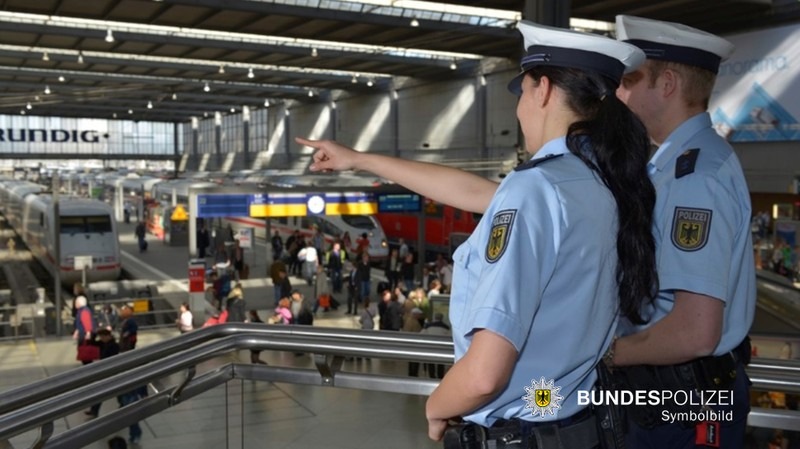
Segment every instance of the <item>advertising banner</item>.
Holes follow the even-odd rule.
[[[800,26],[788,26],[734,35],[724,36],[736,46],[736,50],[728,60],[722,63],[709,107],[714,125],[718,132],[732,142],[794,141],[800,139],[800,70]]]

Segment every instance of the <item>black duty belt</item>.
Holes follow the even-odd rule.
[[[749,337],[746,337],[738,346],[728,353],[718,356],[708,356],[680,364],[659,366],[649,365],[640,365],[616,369],[613,376],[617,378],[619,388],[634,390],[705,391],[730,389],[735,383],[739,364],[749,364],[751,354]],[[640,405],[627,408],[630,418],[642,427],[651,428],[664,423],[659,417],[660,411],[648,405]],[[670,412],[699,411],[702,407],[696,404],[690,406],[674,404],[668,401],[658,406]]]
[[[539,449],[555,449],[559,448],[580,449],[591,449],[596,447],[599,442],[596,419],[592,411],[588,407],[572,416],[555,421],[547,422],[533,422],[516,419],[508,420],[499,420],[493,426],[488,428],[474,424],[468,423],[455,427],[449,428],[444,440],[444,449],[509,449],[514,448]],[[524,440],[527,440],[527,445],[523,446]]]

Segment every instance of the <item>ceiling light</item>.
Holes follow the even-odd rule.
[[[151,101],[148,101],[147,106],[148,109],[152,109],[153,107],[153,105]]]
[[[42,60],[45,61],[49,61],[50,59],[48,54],[47,51],[44,51],[42,56]]]
[[[318,57],[318,52],[317,48],[312,48],[311,52],[311,56],[314,57]]]
[[[205,82],[204,86],[203,88],[204,92],[208,92],[210,91],[210,87],[208,83],[209,82]]]
[[[113,34],[113,33],[111,29],[108,29],[105,37],[105,41],[109,43],[115,42],[113,41],[115,40]]]
[[[176,93],[173,93],[171,98],[173,99],[171,100],[177,100],[178,98]]]
[[[29,101],[26,105],[26,109],[31,110],[32,108],[32,106],[30,102]]]
[[[206,118],[208,117],[208,112],[204,112],[203,116]]]
[[[369,79],[366,84],[367,84],[368,87],[372,87],[374,84],[373,80],[371,79]]]
[[[410,23],[410,26],[413,27],[418,27],[420,25],[418,20],[415,18],[413,18]]]
[[[112,116],[112,117],[116,119],[117,117],[117,113],[113,113]]]
[[[311,90],[308,91],[308,96],[311,97],[315,96],[314,95],[314,92]]]
[[[64,76],[62,75],[61,74],[58,78],[58,81],[61,82],[65,82],[66,80]]]
[[[21,111],[20,109],[20,114],[23,115],[27,114],[26,113],[26,112],[23,108]]]
[[[358,82],[357,78],[358,77],[354,75],[351,80],[351,84],[352,83],[354,84]]]
[[[133,110],[131,109],[129,109],[128,112],[128,114],[133,114]]]
[[[225,74],[225,67],[224,65],[220,65],[218,71],[219,74]]]
[[[84,63],[84,61],[83,57],[82,52],[79,52],[78,54],[77,63],[82,64]]]
[[[264,104],[265,107],[269,107],[270,105],[270,103],[268,99],[265,99]]]
[[[232,107],[230,110],[231,113],[235,113],[236,112],[235,108]]]
[[[451,70],[455,70],[457,69],[457,65],[455,61],[451,62],[451,63],[449,67]]]
[[[40,97],[39,95],[35,95],[34,98],[34,100],[38,102],[40,101]]]
[[[45,94],[50,94],[51,92],[50,87],[49,89],[49,85],[46,85],[44,91]]]
[[[250,79],[254,78],[254,73],[252,68],[251,67],[248,71],[247,77]]]

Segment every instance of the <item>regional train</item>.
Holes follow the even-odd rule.
[[[54,276],[58,269],[62,284],[68,286],[83,279],[83,272],[75,269],[75,259],[80,256],[92,258],[92,267],[86,271],[86,282],[117,280],[121,271],[121,262],[117,226],[110,206],[100,201],[63,195],[59,198],[60,234],[60,259],[57,264],[54,257],[55,223],[52,195],[44,191],[44,187],[29,182],[7,181],[0,183],[0,198],[4,203],[3,211],[9,223],[27,246],[35,258]]]
[[[452,256],[452,251],[472,233],[480,220],[481,215],[465,211],[424,198],[422,206],[424,216],[423,221],[425,233],[425,248],[429,258],[434,254],[440,253]],[[375,216],[382,226],[392,244],[397,244],[401,238],[410,246],[416,246],[419,238],[418,213],[403,213],[383,212]]]

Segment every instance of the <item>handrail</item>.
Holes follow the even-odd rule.
[[[288,338],[299,336],[307,336],[321,338],[336,338],[348,340],[378,342],[384,344],[394,344],[403,343],[417,345],[432,345],[448,349],[450,353],[449,360],[437,360],[436,363],[453,363],[453,341],[447,337],[431,336],[423,334],[300,326],[270,325],[241,323],[228,323],[226,324],[207,327],[133,351],[125,353],[125,357],[115,357],[104,360],[11,390],[0,395],[0,415],[86,384],[97,381],[157,360],[179,351],[184,351],[211,340],[241,333],[253,333],[261,335],[273,335]],[[301,351],[311,352],[316,347],[303,347]],[[402,358],[416,361],[416,354]],[[380,357],[379,352],[368,356]],[[410,352],[417,348],[409,347]]]
[[[0,394],[0,441],[38,427],[45,428],[56,419],[85,407],[186,369],[193,370],[197,364],[235,350],[248,349],[314,353],[317,370],[285,367],[228,364],[224,370],[188,378],[184,384],[170,387],[154,395],[157,399],[142,404],[141,409],[155,413],[198,394],[198,385],[210,386],[213,382],[222,383],[237,377],[351,388],[361,388],[410,394],[429,394],[439,381],[360,373],[338,372],[343,356],[368,357],[436,363],[453,363],[453,343],[449,337],[410,333],[236,323],[231,323],[198,330],[108,359],[85,366]],[[800,391],[800,382],[797,375],[800,365],[797,361],[755,359],[748,369],[755,386],[780,391]],[[751,419],[760,423],[777,422],[789,429],[799,428],[796,415],[778,415],[767,409],[755,409]],[[93,421],[73,430],[82,435],[73,438],[89,438],[88,431],[78,429],[106,429],[103,419]],[[122,427],[127,421],[121,418],[135,408],[109,418]],[[59,434],[54,440],[73,437]],[[103,435],[98,431],[91,430],[91,435]]]

